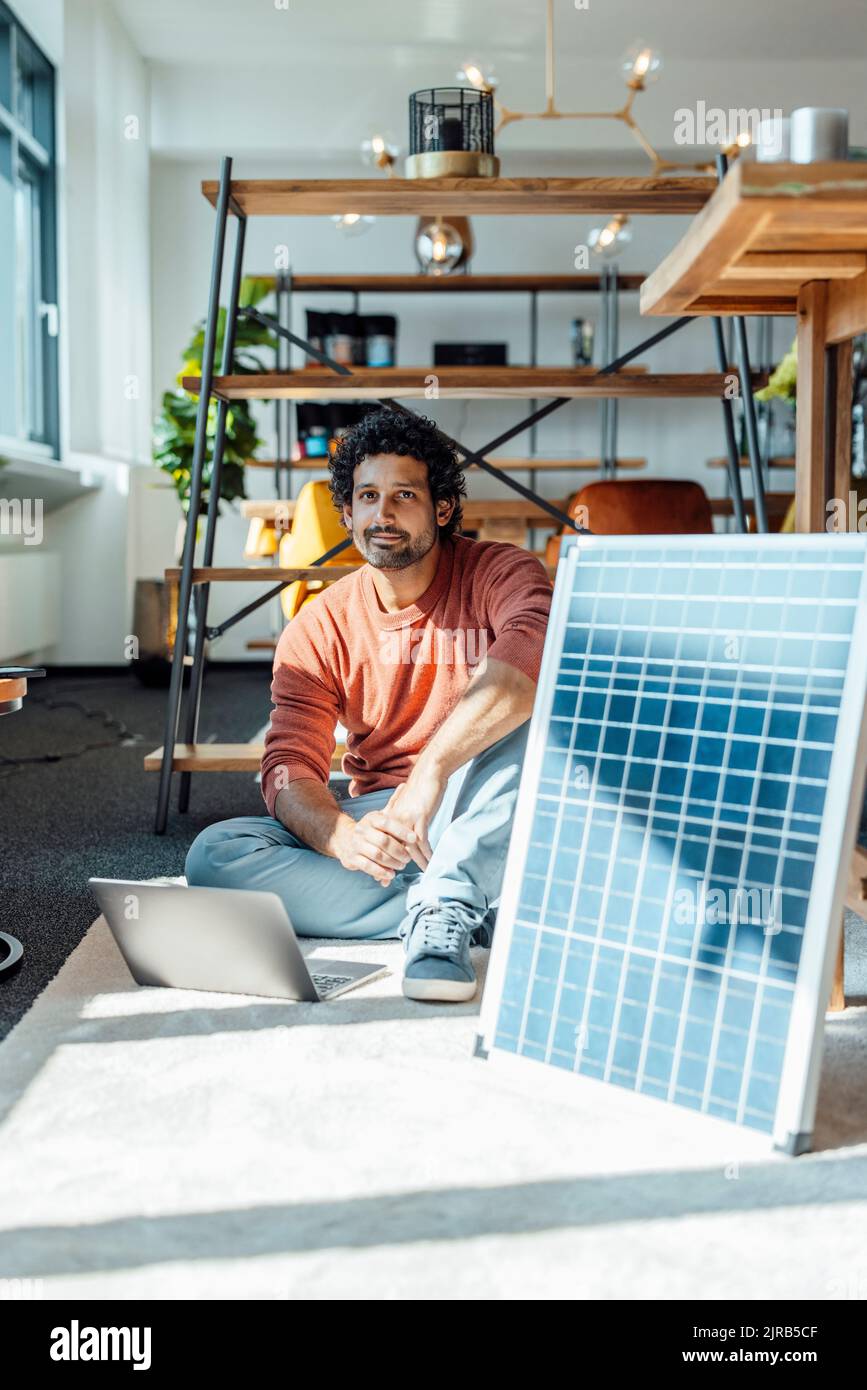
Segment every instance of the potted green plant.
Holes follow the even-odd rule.
[[[182,364],[175,389],[164,392],[161,413],[155,424],[153,455],[155,464],[172,479],[185,518],[189,510],[192,462],[199,398],[182,387],[184,377],[201,375],[205,330],[205,322],[200,322],[182,355]],[[228,503],[245,496],[244,466],[261,444],[248,401],[234,401],[227,412],[219,498]],[[270,330],[242,316],[237,320],[232,371],[237,374],[262,372],[266,368],[256,350],[276,348],[276,337]],[[212,399],[208,409],[207,439],[208,447],[203,472],[201,513],[207,509],[211,481],[213,446],[217,409]],[[255,306],[272,293],[273,283],[267,279],[248,277],[242,280],[239,301],[242,306]],[[215,361],[221,362],[226,325],[226,309],[221,307],[218,314]]]

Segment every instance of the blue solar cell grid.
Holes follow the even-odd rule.
[[[772,1130],[831,758],[863,568],[863,554],[837,545],[802,549],[792,548],[599,546],[580,548],[561,650],[553,652],[557,673],[540,774],[531,791],[535,805],[494,1036],[496,1047],[762,1130]]]

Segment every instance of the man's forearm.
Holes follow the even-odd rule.
[[[421,776],[432,772],[444,780],[471,759],[527,721],[532,713],[536,685],[527,675],[507,663],[488,658],[484,669],[474,676],[460,700],[417,759],[412,773]]]
[[[315,779],[296,779],[279,791],[275,804],[275,816],[285,827],[316,851],[337,858],[336,838],[345,821],[352,825],[352,818],[341,810],[335,798],[327,786]]]

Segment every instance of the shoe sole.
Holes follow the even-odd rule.
[[[403,993],[405,997],[419,1001],[434,1002],[465,1002],[473,998],[477,989],[477,981],[469,982],[427,979],[405,979],[403,981]]]

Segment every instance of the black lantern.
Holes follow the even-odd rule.
[[[494,105],[492,92],[471,87],[439,87],[414,92],[409,99],[409,155],[406,165],[407,177],[481,176],[496,177],[500,163],[494,155]]]

